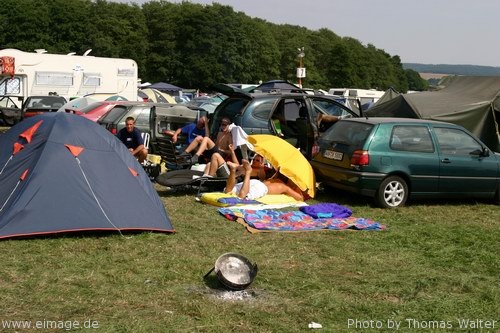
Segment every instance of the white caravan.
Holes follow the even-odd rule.
[[[378,101],[383,95],[386,91],[380,91],[369,89],[344,88],[343,88],[333,88],[329,90],[329,94],[342,97],[348,99],[346,100],[353,99],[357,99],[363,105],[369,103],[374,103]]]
[[[72,53],[66,55],[48,53],[44,50],[35,50],[35,52],[25,52],[15,49],[2,49],[0,53],[0,96],[10,96],[20,108],[27,96],[38,95],[56,95],[64,96],[67,100],[91,94],[102,94],[119,95],[133,101],[137,100],[138,70],[136,62],[130,59],[96,57],[87,55],[91,50],[80,56]]]

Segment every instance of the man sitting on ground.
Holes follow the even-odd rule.
[[[140,132],[135,126],[135,119],[132,117],[127,117],[125,123],[126,127],[120,130],[117,134],[117,136],[120,140],[137,159],[141,163],[146,159],[148,152],[144,145],[144,142]]]
[[[263,182],[257,179],[251,179],[252,168],[248,160],[242,160],[242,166],[231,162],[227,162],[230,169],[230,174],[224,190],[225,193],[234,193],[241,199],[255,200],[267,194],[285,194],[290,196],[299,201],[304,201],[304,194],[294,184],[290,185],[277,178],[272,178]],[[245,173],[243,182],[236,183],[236,175],[238,168],[243,168]]]

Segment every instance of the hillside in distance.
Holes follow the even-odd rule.
[[[479,76],[500,76],[500,67],[485,66],[473,65],[459,65],[437,64],[430,64],[408,63],[403,63],[403,69],[411,69],[417,72],[422,73],[435,73],[451,75]]]

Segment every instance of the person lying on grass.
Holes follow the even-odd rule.
[[[252,168],[248,160],[242,159],[242,166],[232,162],[226,162],[230,170],[230,174],[226,184],[226,188],[224,189],[224,193],[232,193],[237,195],[241,199],[245,199],[254,200],[262,197],[268,194],[286,194],[298,201],[304,201],[304,195],[297,186],[289,182],[284,183],[281,179],[273,177],[267,180],[263,181],[256,179],[251,179]],[[239,169],[244,171],[244,181],[236,184],[236,175]]]

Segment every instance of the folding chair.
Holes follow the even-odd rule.
[[[141,133],[141,137],[142,137],[144,143],[144,147],[149,150],[150,134],[146,132],[142,132],[144,133]]]
[[[189,169],[193,164],[197,163],[192,158],[191,154],[181,153],[178,152],[174,143],[170,139],[166,138],[158,138],[156,142],[157,153],[161,156],[162,163],[165,162],[167,169],[172,170]]]
[[[197,196],[199,196],[203,188],[205,187],[212,191],[217,190],[222,190],[225,186],[227,181],[227,177],[203,177],[203,172],[201,171],[185,169],[168,171],[156,177],[156,182],[161,185],[175,189],[197,190]]]

